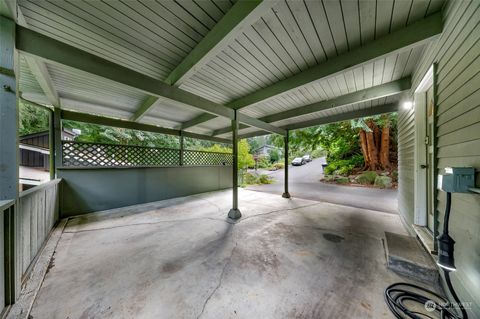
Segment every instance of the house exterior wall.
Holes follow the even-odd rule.
[[[477,188],[480,182],[480,99],[480,1],[449,1],[443,9],[444,29],[440,37],[427,47],[413,75],[412,93],[432,64],[436,62],[436,131],[437,173],[441,173],[445,167],[472,166],[477,169]],[[475,318],[480,317],[480,231],[480,194],[452,194],[452,210],[450,222],[450,234],[456,242],[455,249],[455,259],[457,270],[452,276],[452,281],[462,301],[473,302],[471,312]],[[414,123],[414,110],[400,110],[398,128],[399,134],[399,212],[408,225],[413,224],[414,218]],[[445,193],[436,190],[438,221],[437,231],[442,231],[445,205]]]
[[[58,169],[58,178],[62,178],[62,193],[60,207],[61,217],[67,217],[97,211],[110,209],[178,197],[228,188],[232,188],[232,166],[199,166],[193,167],[143,168],[96,168],[86,169],[82,168],[76,169]]]

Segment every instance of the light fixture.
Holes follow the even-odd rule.
[[[412,109],[413,105],[413,102],[409,101],[405,101],[404,103],[403,101],[403,107],[405,110],[409,110]]]

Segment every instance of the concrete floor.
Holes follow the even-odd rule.
[[[225,218],[231,203],[231,191],[214,192],[93,214],[69,221],[60,240],[50,268],[34,304],[31,315],[33,319],[80,318],[393,318],[384,303],[383,290],[387,285],[405,279],[387,269],[383,243],[384,231],[406,234],[398,215],[300,199],[284,199],[276,195],[240,189],[240,207],[244,217],[234,224]]]

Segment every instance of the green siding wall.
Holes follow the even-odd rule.
[[[417,86],[433,62],[437,64],[437,103],[436,116],[437,134],[436,138],[437,148],[437,167],[439,171],[448,166],[472,166],[480,171],[480,1],[449,1],[443,9],[444,21],[444,29],[442,35],[427,47],[413,76],[413,89]],[[480,195],[470,194],[454,194],[452,200],[452,215],[450,223],[451,235],[456,240],[455,253],[457,270],[452,276],[452,281],[463,301],[473,302],[471,313],[473,317],[480,319]],[[400,181],[399,192],[399,210],[409,225],[413,223],[414,187],[413,180],[414,140],[413,112],[401,111],[399,117],[399,177]],[[436,195],[438,208],[439,230],[443,227],[445,200],[445,193],[437,191]],[[477,188],[480,182],[480,177],[477,172]]]
[[[60,207],[61,217],[65,217],[97,211],[110,209],[184,196],[228,188],[232,188],[232,166],[206,166],[204,167],[140,168],[110,168],[88,169],[59,169],[59,177],[63,179],[61,200]]]

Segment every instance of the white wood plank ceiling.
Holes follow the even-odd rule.
[[[304,0],[271,1],[271,8],[265,12],[252,24],[247,26],[202,67],[181,83],[180,88],[220,104],[225,104],[336,57],[404,27],[441,9],[444,0]],[[236,2],[227,0],[202,0],[188,1],[158,0],[48,1],[18,0],[18,5],[28,28],[156,79],[165,80],[170,73],[209,32]],[[393,53],[243,108],[242,113],[257,118],[397,80],[411,74],[426,45],[422,44]],[[61,66],[47,64],[48,73],[64,108],[84,112],[129,119],[148,96],[123,85]],[[200,116],[202,112],[190,106],[169,100],[159,99],[140,121],[170,128],[178,128],[182,123]],[[46,103],[41,88],[26,63],[21,60],[20,89],[24,95],[40,103]],[[354,104],[275,123],[282,125],[369,107],[393,101],[393,97]],[[225,118],[216,118],[192,127],[187,130],[205,135],[230,124]]]

